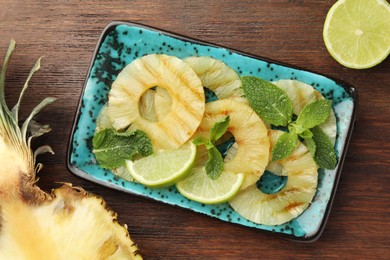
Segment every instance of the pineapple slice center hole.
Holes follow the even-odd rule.
[[[264,193],[269,194],[275,194],[281,191],[286,185],[288,178],[287,176],[276,175],[270,171],[266,170],[264,173],[257,182],[256,185],[258,189]]]
[[[218,98],[214,91],[213,91],[206,87],[204,87],[204,91],[205,97],[206,102],[210,102],[218,100]]]
[[[224,159],[225,164],[227,162],[228,162],[233,159],[238,149],[237,144],[233,135],[231,132],[227,131],[216,143],[216,147],[221,154]]]
[[[158,122],[162,120],[166,116],[170,113],[172,104],[172,99],[170,95],[167,90],[161,87],[156,86],[149,89],[142,95],[138,104],[139,106],[139,113],[143,118],[152,122]]]

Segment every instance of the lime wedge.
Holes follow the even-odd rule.
[[[239,190],[243,182],[244,178],[244,174],[239,173],[239,174],[231,172],[223,171],[217,179],[213,180],[207,175],[204,165],[200,167],[194,167],[191,172],[190,175],[183,180],[179,181],[176,185],[177,188],[180,193],[187,198],[201,203],[208,204],[215,204],[225,202],[234,196]]]
[[[172,150],[167,150],[159,151],[149,156],[140,159],[133,162],[129,160],[126,163],[127,168],[134,179],[146,186],[153,187],[164,187],[172,185],[189,173],[195,160],[196,154],[196,147],[191,141],[178,149]]]
[[[323,36],[326,47],[333,58],[341,64],[350,68],[361,69],[373,67],[385,59],[390,54],[390,5],[384,0],[339,0],[332,6],[327,15],[323,30]]]

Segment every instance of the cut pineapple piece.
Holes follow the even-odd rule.
[[[205,100],[204,91],[200,80],[191,68],[184,62],[176,57],[160,54],[151,54],[138,59],[126,66],[119,74],[112,86],[109,96],[108,115],[112,122],[115,129],[124,129],[128,127],[132,124],[132,128],[140,129],[146,133],[152,141],[155,149],[176,149],[186,142],[194,133],[199,125],[203,116],[205,105]],[[165,89],[169,95],[172,103],[168,114],[156,122],[146,119],[140,115],[139,107],[139,103],[142,96],[147,90],[157,86]]]
[[[254,176],[248,176],[248,180],[243,184],[242,188],[229,203],[236,212],[249,220],[259,224],[270,225],[278,225],[287,222],[301,214],[310,204],[316,192],[318,175],[317,170],[317,166],[308,150],[304,145],[300,143],[292,155],[284,160],[280,161],[283,166],[283,170],[288,176],[287,182],[283,189],[276,193],[272,194],[267,194],[261,191],[257,186],[257,180],[260,180]],[[276,130],[272,130],[275,134],[270,135],[275,137],[280,134]],[[276,138],[270,137],[271,142],[275,142]]]
[[[264,171],[269,159],[269,146],[268,131],[260,117],[246,104],[229,99],[220,99],[206,104],[206,109],[204,117],[195,135],[196,136],[201,136],[208,138],[211,129],[217,121],[223,120],[227,115],[231,118],[227,131],[233,135],[237,146],[233,145],[234,155],[230,154],[225,160],[224,166],[224,170],[239,173],[254,174],[260,177]]]
[[[195,72],[201,80],[203,86],[213,91],[219,99],[227,98],[232,97],[241,97],[244,95],[243,91],[241,87],[241,81],[239,75],[231,68],[221,61],[215,59],[207,56],[193,56],[185,59],[184,60]]]
[[[101,109],[97,117],[95,131],[96,133],[104,129],[113,127],[112,126],[112,123],[110,119],[107,114],[107,102]]]
[[[33,111],[20,128],[18,117],[20,102],[27,87],[29,79],[40,66],[40,59],[32,70],[21,92],[17,105],[10,111],[5,102],[4,91],[5,75],[10,57],[15,46],[15,42],[11,41],[0,75],[0,206],[0,259],[121,259],[142,259],[136,246],[129,236],[126,226],[122,226],[118,223],[116,214],[107,207],[103,199],[88,193],[82,189],[66,184],[49,194],[41,190],[36,184],[36,173],[41,168],[41,164],[35,165],[35,158],[38,153],[52,150],[47,146],[42,146],[33,153],[31,149],[31,140],[50,130],[49,126],[41,126],[31,120],[45,106],[55,100],[52,98],[45,98]],[[34,132],[28,133],[31,124],[33,124]]]
[[[314,89],[311,85],[295,80],[280,80],[272,83],[285,91],[292,102],[293,106],[293,113],[298,116],[305,105],[325,98],[321,93]],[[333,109],[329,115],[326,121],[319,125],[319,126],[330,139],[334,145],[337,132],[336,118]]]
[[[100,198],[89,194],[80,188],[75,188],[67,184],[53,191],[48,200],[42,201],[27,201],[15,198],[10,201],[2,202],[2,230],[0,238],[0,259],[42,259],[43,255],[45,259],[129,259],[142,259],[135,244],[129,239],[129,235],[126,229],[118,224],[116,214],[107,207],[104,201]]]

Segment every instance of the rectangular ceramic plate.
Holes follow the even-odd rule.
[[[281,63],[185,37],[137,24],[122,22],[113,22],[105,28],[97,45],[89,70],[78,108],[69,144],[67,164],[71,172],[81,177],[108,187],[129,193],[147,197],[155,200],[185,208],[217,218],[221,220],[263,230],[274,232],[293,239],[305,241],[314,241],[320,236],[329,214],[355,118],[357,102],[357,94],[354,88],[346,84],[322,75]],[[335,147],[337,152],[339,161],[335,170],[319,171],[319,179],[318,190],[312,203],[301,215],[285,224],[277,226],[269,226],[256,224],[246,220],[237,214],[227,203],[215,205],[206,205],[190,201],[181,196],[174,187],[159,189],[151,189],[137,183],[126,181],[113,175],[110,171],[102,169],[97,163],[92,152],[92,138],[94,133],[96,118],[102,106],[106,103],[111,84],[123,67],[135,59],[151,53],[161,53],[182,58],[195,55],[204,56],[211,56],[224,62],[235,70],[241,75],[254,75],[270,81],[280,79],[295,79],[311,85],[329,99],[333,99],[334,109],[337,120],[337,138]]]

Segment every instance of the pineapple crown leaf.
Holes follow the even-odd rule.
[[[40,68],[40,64],[41,58],[39,58],[31,70],[27,79],[22,89],[17,102],[11,111],[8,107],[5,100],[5,77],[9,62],[16,45],[16,41],[12,40],[11,41],[3,63],[0,74],[0,134],[5,142],[9,143],[11,145],[17,150],[21,152],[27,156],[26,159],[30,158],[29,153],[31,145],[31,139],[48,132],[52,129],[47,125],[40,125],[33,120],[33,117],[43,109],[47,105],[55,101],[57,99],[50,97],[46,98],[35,107],[20,128],[18,123],[19,119],[19,108],[25,92],[28,88],[28,84],[35,72],[37,72]],[[34,163],[36,155],[47,151],[52,152],[52,150],[46,146],[43,148],[38,148],[34,156]],[[31,135],[28,139],[27,137],[29,129],[31,131]]]
[[[0,118],[2,130],[8,132],[9,135],[9,127],[14,128],[17,126],[17,123],[12,115],[11,111],[9,110],[5,100],[5,91],[4,93],[5,85],[5,80],[6,72],[8,68],[8,65],[14,49],[15,49],[16,43],[14,40],[11,40],[10,44],[5,57],[0,74]]]
[[[19,98],[16,105],[15,105],[11,111],[14,116],[16,122],[18,122],[18,115],[21,102],[25,92],[28,87],[28,84],[32,77],[34,73],[38,71],[40,68],[40,62],[42,57],[38,59],[34,66],[31,70],[27,79],[20,93]]]

